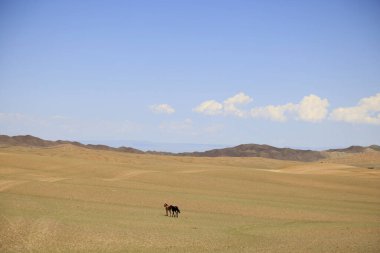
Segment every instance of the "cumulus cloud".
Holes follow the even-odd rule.
[[[253,108],[251,111],[251,116],[255,118],[261,118],[268,119],[270,120],[283,122],[287,120],[287,116],[286,115],[287,113],[295,111],[297,107],[295,104],[289,103],[288,104],[276,106],[272,105],[261,107]]]
[[[296,104],[292,103],[288,103],[284,105],[270,105],[263,107],[259,107],[251,109],[251,116],[255,118],[262,118],[271,120],[276,121],[284,122],[290,117],[303,121],[312,122],[318,122],[322,120],[327,117],[329,103],[327,99],[323,99],[315,95],[312,94],[304,97],[300,102]]]
[[[153,113],[158,113],[171,114],[175,112],[175,109],[169,105],[167,104],[160,104],[156,105],[151,105],[150,107],[151,111],[155,112]]]
[[[237,108],[237,105],[241,105],[250,103],[252,100],[252,98],[241,92],[234,96],[229,98],[224,101],[224,106],[223,104],[224,112],[227,114],[229,114],[241,117],[244,117],[246,114],[247,113]]]
[[[242,92],[241,92],[237,94],[236,95],[229,98],[224,101],[225,104],[246,104],[252,101],[252,98],[251,98],[247,95]]]
[[[196,112],[201,113],[208,115],[214,115],[221,114],[223,111],[223,105],[220,103],[214,100],[209,100],[202,103],[197,107],[193,110]]]
[[[372,124],[380,125],[380,92],[375,95],[370,97],[363,98],[359,101],[357,105],[352,107],[342,107],[334,109],[330,114],[330,119],[337,121],[339,121],[351,123]]]
[[[314,122],[318,122],[322,120],[327,117],[329,103],[327,99],[323,99],[315,95],[311,94],[312,95],[306,96],[304,97],[299,104],[298,107],[297,111],[299,119],[303,121]]]
[[[228,115],[233,115],[241,117],[244,117],[246,114],[246,112],[238,108],[238,105],[249,104],[252,100],[252,98],[251,98],[242,92],[241,92],[229,98],[228,98],[221,103],[214,100],[208,100],[202,103],[194,109],[195,112],[202,113],[208,115],[217,115],[221,114]]]
[[[196,112],[208,115],[231,115],[241,117],[250,116],[254,118],[261,118],[281,122],[291,119],[313,123],[322,121],[327,118],[328,112],[329,102],[327,98],[322,98],[316,95],[312,94],[305,96],[297,103],[289,103],[281,105],[269,105],[261,107],[254,107],[249,111],[241,109],[242,106],[251,103],[253,98],[241,92],[224,100],[222,103],[215,100],[209,100],[205,101],[192,110]],[[373,124],[380,125],[380,92],[374,96],[363,98],[359,101],[357,105],[352,107],[342,107],[334,109],[329,116],[330,119],[337,121],[352,123]]]

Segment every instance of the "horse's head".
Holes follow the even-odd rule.
[[[166,203],[165,202],[164,207],[167,207],[169,205]]]

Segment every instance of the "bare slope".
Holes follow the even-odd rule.
[[[0,135],[0,147],[22,146],[33,147],[50,147],[65,144],[69,144],[80,147],[91,149],[100,150],[115,151],[131,153],[159,155],[205,157],[260,157],[273,159],[284,160],[308,162],[312,162],[328,158],[340,157],[358,153],[376,152],[380,152],[380,147],[376,145],[368,146],[370,147],[353,146],[343,149],[331,149],[323,152],[319,151],[294,149],[288,148],[279,148],[267,145],[251,144],[244,144],[233,147],[212,150],[201,152],[173,153],[168,152],[152,151],[143,152],[143,151],[129,147],[123,147],[115,148],[104,145],[97,145],[89,144],[85,145],[79,142],[65,141],[60,140],[56,141],[50,141],[41,139],[30,135],[20,136],[12,136]]]
[[[326,151],[329,152],[337,152],[354,153],[362,153],[368,151],[368,149],[377,150],[375,151],[380,151],[379,146],[376,145],[372,145],[368,147],[358,146],[351,146],[347,148],[337,149],[330,149]]]
[[[65,144],[70,144],[76,146],[92,149],[101,150],[119,151],[123,152],[134,153],[143,153],[143,151],[129,147],[122,147],[116,148],[110,147],[106,145],[98,145],[88,144],[86,145],[78,142],[70,141],[65,141],[61,140],[55,141],[44,140],[30,135],[10,136],[4,135],[0,135],[0,147],[18,146],[37,147],[50,147]]]
[[[284,160],[305,161],[307,162],[312,161],[316,161],[325,158],[325,157],[321,152],[309,150],[302,150],[286,148],[278,148],[271,146],[267,145],[249,144],[243,144],[235,147],[220,149],[216,149],[208,151],[203,152],[185,153],[180,154],[183,155],[195,156],[206,157],[216,157],[220,156],[237,157],[262,157],[267,158]]]
[[[191,157],[144,155],[110,151],[96,150],[66,144],[47,148],[11,147],[0,149],[0,252],[380,252],[380,179],[379,170],[329,162],[306,163],[257,158],[217,157]],[[173,203],[180,207],[181,213],[178,219],[164,216],[163,202]]]

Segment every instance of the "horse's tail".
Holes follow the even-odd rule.
[[[177,208],[178,212],[181,213],[179,208]]]

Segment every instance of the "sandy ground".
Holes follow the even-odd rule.
[[[304,163],[255,158],[200,158],[126,154],[118,152],[90,150],[68,145],[50,148],[25,148],[17,147],[0,149],[0,252],[380,252],[380,153],[349,155],[336,155],[320,162]],[[180,206],[181,212],[178,218],[165,217],[164,202]]]

